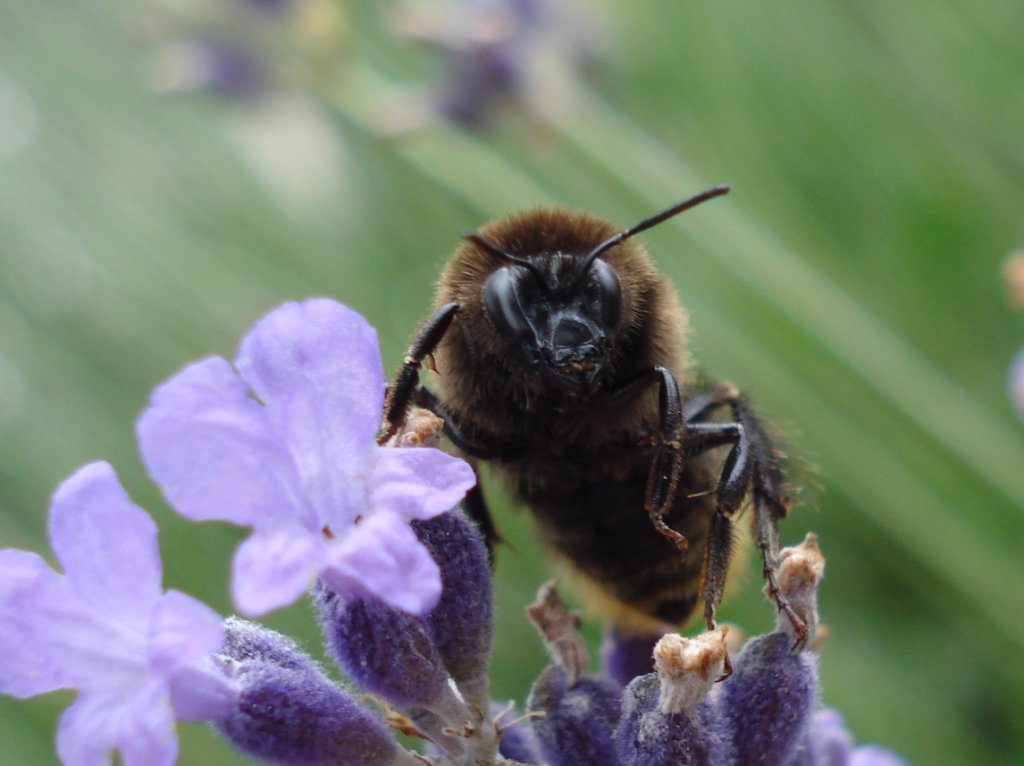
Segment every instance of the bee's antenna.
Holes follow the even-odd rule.
[[[511,254],[506,252],[489,240],[473,232],[463,233],[463,239],[469,241],[488,254],[500,259],[506,259],[526,268],[536,276],[541,284],[546,286],[546,282],[544,276],[533,262],[529,259]]]
[[[634,226],[617,233],[600,244],[588,253],[581,265],[573,284],[573,289],[577,288],[594,261],[605,252],[629,237],[648,229],[674,216],[713,198],[726,194],[730,191],[730,187],[724,183],[710,188],[676,204],[654,215],[643,220]]]

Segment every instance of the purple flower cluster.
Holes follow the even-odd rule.
[[[236,606],[243,614],[261,614],[294,602],[318,582],[340,599],[389,606],[408,620],[432,611],[441,597],[442,570],[409,522],[425,523],[455,506],[476,481],[470,466],[433,448],[380,448],[376,442],[385,387],[375,332],[358,314],[333,301],[316,299],[282,306],[261,320],[243,340],[234,365],[214,356],[192,364],[157,388],[138,422],[139,446],[148,469],[175,510],[194,520],[224,520],[254,529],[235,555],[232,589]],[[186,594],[161,590],[161,567],[153,519],[130,501],[109,464],[96,462],[80,469],[57,488],[50,511],[50,540],[63,574],[55,572],[37,554],[9,549],[0,552],[0,691],[21,698],[61,688],[77,688],[81,694],[61,720],[57,741],[58,753],[67,764],[105,763],[115,749],[129,766],[175,762],[174,720],[211,721],[243,750],[277,763],[399,763],[406,759],[384,728],[285,639],[222,619]],[[389,745],[366,747],[389,755],[373,762],[359,744],[383,738]]]
[[[602,675],[587,675],[587,651],[552,587],[530,612],[554,658],[530,691],[526,717],[511,721],[496,710],[487,688],[493,609],[488,552],[476,527],[453,508],[475,481],[470,466],[431,447],[440,427],[435,418],[421,413],[385,448],[376,443],[385,386],[374,332],[358,314],[332,301],[318,299],[283,305],[265,317],[245,336],[233,365],[215,356],[193,363],[157,388],[137,424],[144,462],[174,510],[194,520],[223,520],[253,528],[235,554],[231,588],[238,611],[253,616],[290,604],[311,590],[328,655],[354,686],[377,700],[380,713],[369,710],[287,637],[235,616],[223,619],[184,593],[163,590],[155,524],[131,502],[108,463],[94,462],[61,483],[51,502],[49,535],[60,573],[33,552],[0,549],[0,692],[21,698],[67,687],[80,693],[60,721],[55,745],[62,762],[71,766],[109,764],[115,750],[127,766],[164,766],[176,762],[175,720],[206,721],[240,751],[265,763],[311,766],[643,765],[776,763],[797,766],[896,766],[900,761],[882,750],[854,748],[837,715],[817,707],[816,660],[781,619],[776,632],[752,639],[735,656],[728,679],[725,628],[693,639],[612,636]],[[779,584],[807,625],[816,625],[816,594],[823,563],[814,543],[783,552]],[[425,740],[425,754],[411,752],[394,738],[394,730]]]
[[[572,623],[558,615],[565,607],[546,593],[543,607],[533,613],[555,661],[534,684],[527,710],[540,716],[532,719],[536,742],[527,762],[555,766],[682,766],[744,764],[777,764],[781,766],[896,766],[904,762],[880,748],[852,749],[852,741],[834,711],[817,711],[817,658],[794,633],[790,621],[780,613],[775,632],[750,639],[730,661],[726,627],[689,639],[669,633],[653,643],[637,637],[612,636],[605,650],[605,674],[594,677],[583,672],[582,643],[574,643],[565,626]],[[782,551],[779,584],[793,608],[808,625],[817,625],[816,592],[825,564],[812,535],[802,545]],[[623,687],[624,668],[653,665],[654,671],[635,676]],[[520,761],[525,749],[518,744]]]

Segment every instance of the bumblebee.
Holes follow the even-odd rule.
[[[687,317],[672,286],[656,269],[635,235],[703,202],[728,193],[728,186],[715,186],[621,231],[598,216],[558,209],[537,209],[505,217],[466,235],[439,277],[433,314],[419,328],[391,385],[385,406],[382,442],[398,431],[411,404],[426,407],[443,419],[446,436],[468,459],[487,461],[534,518],[545,541],[602,595],[613,622],[621,626],[679,626],[690,620],[702,602],[704,622],[713,629],[733,550],[734,522],[747,505],[752,507],[753,536],[760,551],[768,591],[798,630],[803,626],[779,592],[775,574],[779,545],[775,524],[789,512],[791,501],[779,454],[742,394],[729,384],[700,385],[686,349]],[[467,499],[467,508],[492,543],[497,537],[478,488]],[[438,373],[436,393],[420,385],[420,369],[427,360]],[[721,410],[729,419],[713,418]]]

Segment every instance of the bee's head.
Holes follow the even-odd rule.
[[[581,271],[579,257],[561,253],[549,254],[542,258],[528,259],[502,254],[513,262],[494,270],[483,286],[483,304],[492,324],[530,367],[538,370],[548,383],[566,394],[585,397],[594,390],[610,357],[612,336],[618,324],[621,306],[621,295],[619,281],[612,267],[603,261],[595,261]],[[494,246],[476,235],[469,235],[469,240],[491,253]]]
[[[717,186],[678,204],[606,239],[583,255],[562,252],[513,255],[475,232],[465,236],[480,250],[502,261],[503,265],[489,275],[483,285],[483,304],[493,326],[529,367],[538,371],[549,385],[570,396],[584,398],[595,392],[611,359],[613,337],[619,322],[622,305],[620,281],[613,267],[599,257],[624,240],[708,199],[728,192],[728,186]]]

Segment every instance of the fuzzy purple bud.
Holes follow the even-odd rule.
[[[776,632],[751,639],[733,662],[734,672],[723,684],[723,710],[728,728],[734,732],[738,763],[784,764],[789,762],[797,752],[817,698],[817,671],[815,658],[805,653],[792,654],[790,636],[783,632]]]
[[[645,766],[702,766],[728,763],[730,750],[728,737],[724,736],[712,706],[705,701],[686,712],[667,714],[659,709],[660,682],[657,675],[653,673],[633,679],[623,694],[623,717],[616,734],[616,744],[621,763],[630,765],[641,764]]]
[[[403,761],[403,754],[383,724],[315,669],[295,670],[258,660],[248,660],[239,667],[236,678],[242,688],[237,704],[228,716],[216,723],[218,730],[236,747],[249,755],[271,763],[299,766],[387,766]]]
[[[619,684],[607,678],[583,677],[569,685],[566,670],[559,666],[549,666],[535,682],[526,705],[530,712],[544,714],[531,719],[545,761],[553,766],[616,766],[620,763],[615,751],[614,734],[620,718],[622,690]]]
[[[442,696],[447,688],[448,673],[439,654],[422,622],[381,602],[362,599],[347,601],[320,584],[315,595],[315,603],[320,614],[320,622],[329,654],[356,684],[402,710],[418,707],[428,707]]]
[[[803,744],[789,766],[906,766],[906,762],[891,752],[875,745],[868,745],[854,749],[853,738],[846,728],[842,716],[836,711],[829,709],[823,709],[816,712],[813,717]]]
[[[840,714],[834,710],[824,709],[816,712],[812,718],[804,742],[790,766],[848,766],[853,744],[852,738],[845,728]]]
[[[605,674],[625,686],[633,679],[651,672],[654,668],[653,653],[654,647],[664,632],[642,633],[627,633],[612,625],[606,632],[601,647],[601,659]]]
[[[528,721],[521,721],[500,731],[499,751],[500,755],[513,761],[524,764],[541,763],[540,746],[535,733]]]
[[[462,757],[477,752],[488,754],[496,748],[493,727],[483,727],[482,712],[474,715],[456,695],[449,683],[448,671],[423,622],[378,601],[359,599],[347,601],[320,584],[315,595],[328,653],[355,683],[386,701],[409,718],[419,731],[453,757]]]
[[[776,632],[750,639],[733,663],[734,674],[723,683],[721,702],[726,724],[733,732],[738,763],[782,764],[792,762],[801,749],[817,699],[817,658],[804,650],[818,625],[817,589],[824,572],[824,561],[814,536],[809,534],[801,545],[784,549],[780,554],[777,581],[794,614],[803,622],[806,632],[801,635],[785,612],[779,611]]]
[[[622,763],[650,766],[700,766],[730,762],[730,740],[708,695],[715,682],[723,672],[726,653],[725,627],[688,640],[676,634],[666,634],[656,645],[653,654],[657,673],[635,679],[624,692],[622,721],[616,736]]]
[[[491,574],[487,550],[482,538],[476,527],[457,510],[429,520],[412,522],[412,527],[441,570],[442,591],[439,603],[423,620],[446,667],[457,684],[471,688],[482,683],[486,698],[486,682],[493,628],[493,612]]]
[[[316,663],[298,645],[293,639],[264,627],[260,624],[234,617],[229,617],[224,621],[225,641],[220,656],[241,665],[253,661],[274,665],[286,670],[308,671],[317,669]]]

